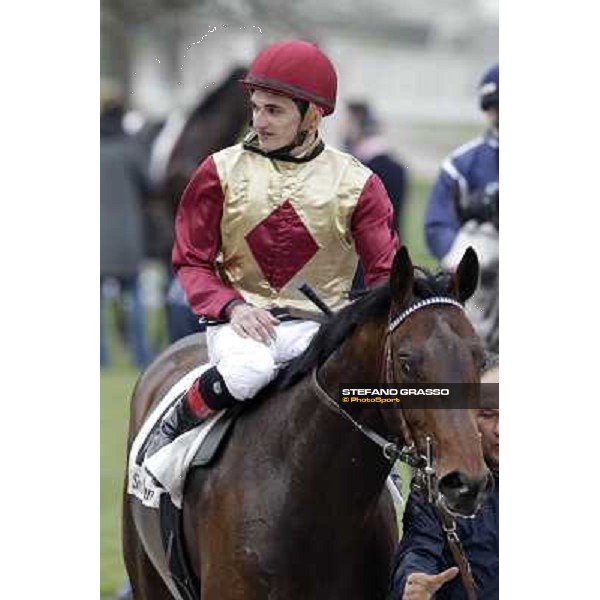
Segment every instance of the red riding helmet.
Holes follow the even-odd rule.
[[[337,77],[335,69],[329,58],[314,44],[302,41],[291,41],[273,44],[262,50],[253,62],[246,77],[240,82],[250,89],[256,88],[311,102],[323,109],[325,116],[333,113],[335,108],[337,87]]]

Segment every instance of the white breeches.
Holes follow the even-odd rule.
[[[251,398],[262,388],[275,378],[280,368],[305,350],[319,328],[319,324],[313,321],[296,321],[285,321],[275,327],[276,339],[267,344],[239,336],[229,324],[207,327],[207,346],[210,363],[217,368],[232,396],[239,400]]]

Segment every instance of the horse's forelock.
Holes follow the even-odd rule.
[[[415,267],[414,274],[413,294],[416,299],[420,300],[435,296],[444,296],[452,294],[452,279],[450,273],[441,272],[433,273],[421,267]]]

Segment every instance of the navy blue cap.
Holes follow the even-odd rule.
[[[478,88],[479,94],[480,106],[483,111],[493,107],[498,107],[499,103],[499,64],[495,64],[486,71],[481,80]]]

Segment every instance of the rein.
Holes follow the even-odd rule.
[[[456,531],[456,524],[455,519],[451,516],[440,506],[437,503],[435,507],[443,529],[449,549],[456,564],[459,569],[461,580],[467,594],[468,600],[477,600],[476,584],[473,578],[470,565]]]
[[[362,425],[340,406],[320,384],[318,380],[318,370],[316,366],[312,372],[311,381],[314,391],[325,404],[351,423],[353,427],[381,448],[384,458],[392,464],[398,459],[417,470],[415,476],[427,490],[428,502],[434,505],[442,526],[449,548],[459,570],[462,583],[467,593],[468,600],[477,600],[476,586],[471,573],[471,568],[456,532],[456,523],[454,517],[437,502],[437,483],[435,475],[435,460],[433,452],[432,438],[427,434],[425,455],[420,454],[402,409],[398,411],[404,444],[401,449],[396,443],[385,438],[371,429]],[[434,305],[447,305],[454,306],[464,311],[463,305],[455,299],[444,296],[436,296],[416,302],[398,315],[389,319],[384,342],[383,357],[380,379],[386,384],[393,384],[393,354],[391,340],[392,334],[406,319],[419,310]]]
[[[317,375],[317,366],[312,370],[311,382],[314,390],[318,397],[324,401],[329,407],[346,419],[357,429],[364,435],[381,448],[384,457],[392,463],[397,460],[401,460],[416,468],[420,467],[420,460],[415,461],[414,458],[415,451],[413,446],[405,446],[401,449],[393,442],[385,438],[369,428],[362,425],[351,416],[347,411],[343,410],[340,406],[319,383]]]
[[[427,449],[426,455],[420,455],[402,409],[398,410],[400,417],[400,424],[405,445],[400,449],[395,442],[388,440],[375,432],[357,422],[347,411],[343,410],[340,406],[318,382],[318,370],[316,366],[312,372],[311,383],[316,394],[330,407],[346,419],[357,429],[382,449],[383,456],[392,463],[399,459],[414,468],[424,471],[429,483],[428,487],[430,503],[433,499],[433,491],[432,481],[434,473],[433,456],[430,436],[426,437]],[[391,344],[391,335],[407,318],[420,309],[435,305],[449,305],[454,306],[464,311],[462,304],[453,298],[442,296],[435,296],[417,302],[406,309],[398,315],[389,319],[385,337],[381,375],[382,381],[387,384],[393,383],[393,360]]]

